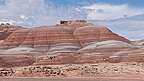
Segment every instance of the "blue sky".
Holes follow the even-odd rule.
[[[128,4],[129,6],[138,7],[144,7],[144,0],[49,0],[50,1],[54,3],[56,5],[71,5],[76,6],[83,5],[87,5],[97,3],[103,3],[116,4]],[[45,0],[47,1],[49,1],[47,0]]]
[[[61,20],[69,20],[84,19],[89,21],[90,23],[91,21],[95,24],[99,24],[107,26],[113,31],[132,40],[135,40],[144,39],[144,4],[144,0],[0,0],[0,22],[9,22],[13,23],[17,25],[23,25],[21,26],[31,27],[45,25],[52,25],[57,23]]]

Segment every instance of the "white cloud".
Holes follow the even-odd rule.
[[[58,21],[64,19],[76,19],[83,18],[82,14],[76,10],[75,11],[75,7],[67,7],[63,6],[57,7],[53,4],[50,3],[50,1],[46,2],[44,1],[46,0],[5,0],[5,5],[0,6],[0,20],[8,20],[6,21],[12,20],[16,22],[16,24],[21,25],[26,25],[30,26],[37,25],[35,26],[40,25],[47,25],[54,24]]]
[[[104,4],[92,4],[94,5],[86,6],[82,7],[82,9],[85,9],[87,14],[87,19],[92,20],[108,20],[120,18],[132,16],[142,14],[144,13],[144,9],[142,9],[130,8],[127,4],[119,5]]]
[[[45,16],[47,12],[46,10],[45,10],[47,6],[45,4],[44,0],[5,0],[5,5],[2,6],[4,7],[0,7],[0,11],[1,9],[0,14],[1,14],[0,17],[1,20],[5,20],[7,21],[12,20],[16,22],[16,24],[28,25],[32,25],[34,22],[33,20],[36,18],[39,18],[37,17],[42,18],[40,17],[41,15]],[[33,17],[31,16],[35,16],[35,18],[31,18]]]
[[[20,18],[23,19],[27,20],[28,18],[28,17],[24,15],[20,15]]]

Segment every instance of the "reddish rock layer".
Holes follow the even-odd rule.
[[[91,63],[89,64],[96,63],[109,62],[113,63],[122,62],[142,62],[144,61],[143,57],[144,59],[144,53],[143,55],[144,50],[143,49],[133,48],[129,49],[131,48],[123,48],[119,49],[121,48],[114,49],[108,48],[110,49],[98,49],[94,51],[96,52],[90,52],[78,54],[65,54],[63,53],[62,55],[62,53],[56,56],[45,56],[42,58],[38,60],[37,61],[34,65],[55,65],[59,64],[57,65],[62,64],[82,64]]]
[[[96,49],[89,49],[84,51],[80,51],[80,49],[84,48],[85,46],[90,45],[94,43],[104,41],[111,40],[115,40],[125,42],[124,44],[126,43],[130,43],[130,41],[129,40],[114,33],[107,28],[105,27],[96,26],[89,24],[85,22],[81,23],[70,22],[70,24],[63,24],[49,27],[45,26],[41,27],[29,28],[26,29],[22,28],[18,30],[13,31],[10,35],[5,38],[3,42],[0,43],[0,48],[8,49],[15,48],[17,48],[14,50],[22,51],[22,53],[26,51],[25,55],[26,54],[32,53],[34,54],[35,52],[43,55],[43,54],[47,56],[45,56],[42,58],[37,57],[35,65],[46,64],[60,64],[79,63],[92,63],[103,62],[107,62],[110,60],[114,61],[113,60],[113,57],[112,59],[110,58],[109,57],[120,51],[127,49],[132,49],[130,48],[119,48],[121,47],[115,48],[101,48],[93,47]],[[16,60],[11,62],[7,62],[6,64],[11,63],[18,64],[21,62],[26,62],[26,65],[29,65],[29,60],[25,59],[19,58],[24,60],[18,61]],[[29,49],[22,50],[24,49],[18,49],[20,47],[24,47]],[[31,52],[30,48],[31,48],[36,51],[32,52]],[[3,61],[4,60],[0,60],[1,64]],[[109,45],[113,46],[111,43]],[[46,55],[51,56],[50,57],[46,57],[48,56]],[[115,44],[117,43],[112,43]],[[108,46],[107,44],[106,47]]]
[[[35,61],[35,60],[32,56],[22,55],[0,55],[0,67],[12,67],[21,66],[25,66],[32,65]]]
[[[74,32],[75,37],[79,40],[82,46],[85,46],[91,43],[92,42],[96,42],[97,40],[97,42],[101,41],[110,40],[117,40],[127,42],[129,43],[129,39],[128,41],[127,39],[120,36],[114,33],[107,28],[105,27],[90,26],[85,26],[87,27],[81,27],[76,29]]]
[[[84,27],[86,26],[79,27],[75,29],[74,30],[71,26],[67,25],[62,26],[60,25],[61,26],[47,27],[40,27],[36,28],[24,29],[18,30],[12,33],[9,37],[5,39],[5,41],[1,44],[0,45],[1,48],[9,48],[21,46],[36,48],[40,48],[44,49],[45,47],[45,51],[49,49],[52,46],[56,44],[65,43],[69,43],[80,44],[82,47],[92,42],[108,40],[118,40],[126,42],[130,42],[127,39],[120,36],[119,36],[111,31],[107,28],[106,27],[88,26]]]
[[[21,27],[9,25],[8,26],[6,25],[2,25],[4,26],[0,25],[0,40],[3,40],[7,38],[10,34],[16,30],[21,29],[23,28]]]

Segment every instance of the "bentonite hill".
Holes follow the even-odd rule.
[[[51,26],[43,26],[39,27],[27,28],[17,26],[7,25],[1,25],[0,28],[0,66],[3,67],[23,66],[34,65],[44,65],[71,64],[80,64],[89,63],[114,62],[143,62],[144,60],[143,56],[144,52],[143,44],[141,44],[137,42],[132,42],[126,38],[123,37],[118,35],[119,34],[114,33],[106,27],[102,26],[97,26],[87,22],[83,20],[77,20],[75,21],[61,21],[60,24],[55,25]]]

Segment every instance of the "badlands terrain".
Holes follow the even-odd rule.
[[[143,78],[144,72],[144,44],[143,40],[137,41],[132,41],[113,32],[105,26],[94,25],[83,20],[77,20],[75,21],[61,21],[60,24],[49,26],[33,27],[31,28],[18,26],[8,25],[0,25],[0,76],[3,77],[91,77],[102,78],[106,77],[107,78],[130,78],[132,79]]]

